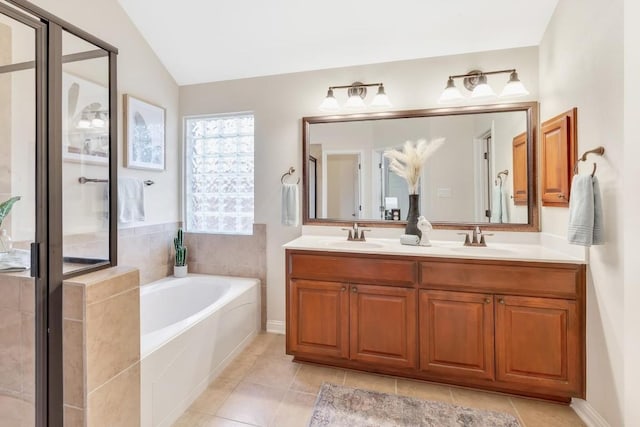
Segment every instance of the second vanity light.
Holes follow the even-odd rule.
[[[340,110],[340,106],[334,95],[334,89],[347,89],[348,98],[344,106],[345,109],[360,109],[365,107],[364,100],[367,94],[367,87],[377,86],[378,90],[373,100],[369,106],[376,108],[387,108],[392,106],[385,92],[383,83],[373,83],[367,84],[359,82],[355,82],[350,85],[334,86],[329,87],[326,97],[319,107],[320,111],[333,112]]]
[[[437,102],[442,104],[456,102],[465,99],[459,89],[455,86],[454,79],[459,78],[463,78],[463,83],[466,89],[471,91],[471,100],[484,100],[497,97],[498,96],[487,82],[487,75],[510,73],[510,78],[500,94],[500,98],[512,98],[529,95],[529,93],[520,80],[515,69],[508,69],[506,70],[484,72],[477,70],[473,70],[466,74],[456,75],[449,76],[445,89]]]

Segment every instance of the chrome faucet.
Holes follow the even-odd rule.
[[[356,223],[355,222],[351,228],[343,228],[342,230],[348,231],[348,236],[347,240],[350,241],[365,241],[364,231],[372,231],[369,229],[363,229],[359,228],[358,224]]]
[[[471,241],[468,233],[464,232],[465,233],[457,233],[460,235],[465,235],[464,246],[479,247],[486,247],[485,236],[490,236],[494,234],[487,234],[482,232],[479,226],[476,226],[472,231],[472,236]]]

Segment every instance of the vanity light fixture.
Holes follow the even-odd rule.
[[[94,117],[91,121],[91,126],[95,128],[103,128],[105,127],[105,123],[104,116],[101,112],[96,112]]]
[[[463,78],[464,87],[471,92],[471,99],[476,100],[484,100],[498,97],[487,81],[487,75],[510,73],[510,78],[506,85],[500,94],[500,98],[512,98],[529,95],[529,93],[520,80],[515,69],[502,70],[485,72],[478,70],[473,70],[465,74],[449,76],[445,89],[439,98],[438,103],[450,103],[466,99],[455,85],[454,79],[459,78]]]
[[[329,87],[326,97],[319,107],[320,111],[333,112],[340,110],[340,106],[334,95],[334,89],[347,89],[348,98],[344,106],[345,109],[361,109],[366,107],[364,100],[367,94],[367,87],[377,86],[378,90],[373,100],[369,106],[373,108],[388,108],[392,105],[384,89],[383,83],[375,83],[367,84],[359,82],[355,82],[351,85],[333,86]]]
[[[90,128],[91,124],[87,113],[82,113],[81,117],[76,126],[79,129],[86,129]]]

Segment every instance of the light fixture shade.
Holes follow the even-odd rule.
[[[525,96],[529,94],[528,90],[527,90],[518,77],[517,72],[513,71],[507,84],[501,92],[500,97],[516,97]]]
[[[95,128],[104,128],[105,126],[105,121],[103,118],[104,116],[100,113],[96,113],[94,118],[91,121],[91,126]]]
[[[355,109],[364,108],[365,104],[363,99],[360,95],[356,94],[349,96],[344,106],[347,109]]]
[[[336,98],[334,97],[333,90],[329,89],[326,97],[320,105],[319,108],[322,111],[330,112],[334,111],[338,111],[339,109],[340,108]]]
[[[449,78],[445,89],[438,100],[438,103],[443,104],[455,102],[463,99],[464,98],[459,89],[456,87],[452,78]]]
[[[482,74],[478,79],[478,83],[471,93],[471,98],[475,100],[493,98],[497,96],[493,89],[488,85],[486,76]]]
[[[87,113],[82,113],[81,117],[77,124],[76,123],[76,128],[81,129],[86,129],[90,128],[91,124],[91,123],[88,117]]]
[[[378,86],[378,91],[370,105],[372,107],[380,108],[391,107],[392,105],[389,99],[384,90],[384,89],[383,85],[379,85],[381,86]]]

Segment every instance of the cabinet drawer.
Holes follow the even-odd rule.
[[[467,260],[463,262],[421,262],[421,286],[430,288],[475,291],[566,298],[574,299],[580,295],[579,283],[585,267],[580,265],[562,267],[525,265],[475,264]]]
[[[289,275],[293,278],[326,279],[336,281],[352,282],[404,286],[413,286],[417,279],[417,266],[415,262],[409,261],[373,258],[320,255],[294,253],[289,255]]]

